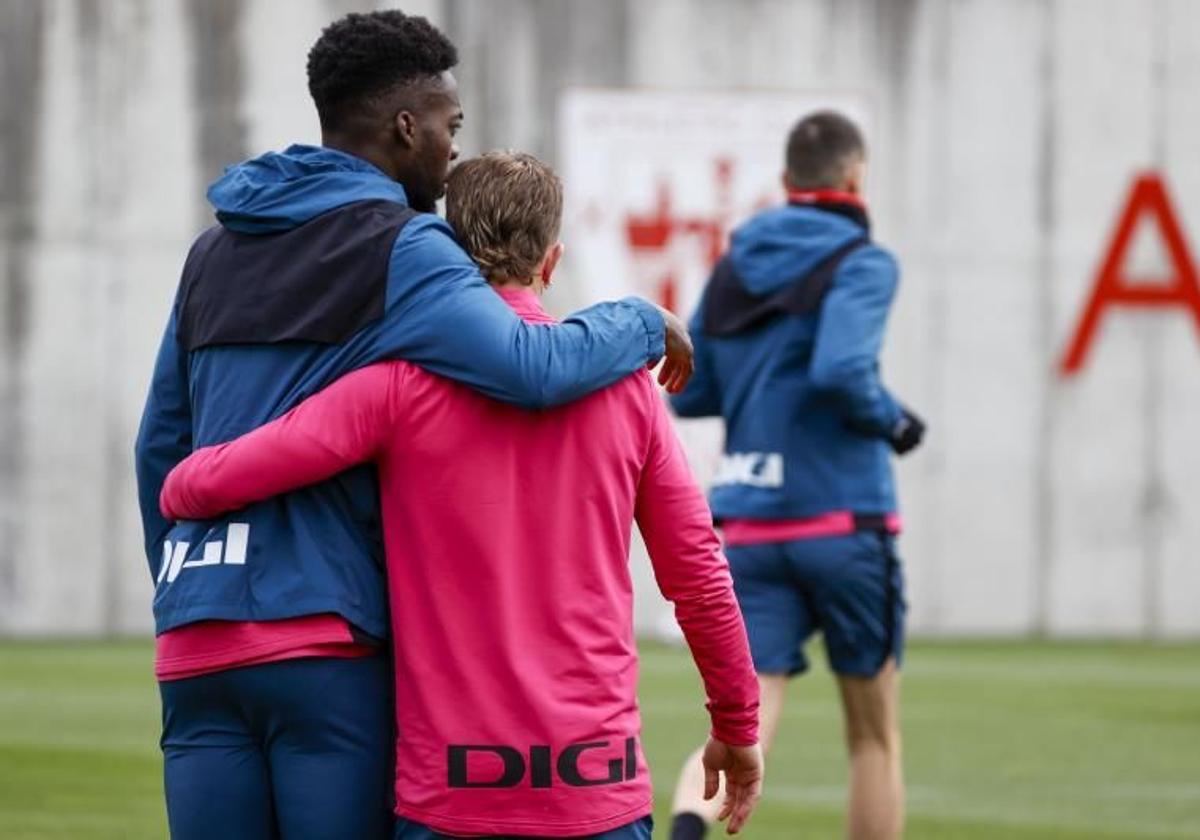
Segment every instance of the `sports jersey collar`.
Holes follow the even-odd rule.
[[[866,203],[862,197],[856,194],[835,190],[824,189],[816,190],[801,190],[789,189],[787,193],[788,204],[801,207],[810,207],[839,215],[849,219],[870,232],[870,220]]]
[[[540,296],[531,289],[508,286],[494,289],[515,312],[525,321],[535,323],[555,323],[556,319],[547,313],[542,305]]]
[[[842,204],[854,206],[866,210],[866,202],[857,194],[831,189],[805,190],[789,189],[787,195],[789,203],[796,204]]]

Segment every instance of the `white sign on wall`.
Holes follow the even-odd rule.
[[[729,231],[756,211],[783,201],[784,142],[796,120],[817,109],[830,108],[843,112],[869,133],[869,116],[864,96],[767,92],[672,92],[668,91],[569,90],[561,107],[560,150],[566,197],[564,231],[570,275],[591,300],[638,294],[664,304],[685,316],[691,313],[712,264],[725,247]]]

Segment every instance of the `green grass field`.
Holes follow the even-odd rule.
[[[905,670],[904,719],[909,806],[908,838],[1200,838],[1200,646],[971,643],[913,644]],[[151,647],[145,642],[95,643],[0,643],[0,838],[165,838],[161,797],[157,695],[150,673]],[[839,838],[845,766],[833,682],[821,668],[794,684],[782,737],[772,757],[764,800],[744,836],[750,838]],[[705,732],[696,676],[682,650],[644,645],[642,696],[647,750],[656,773],[660,834],[665,834],[665,812],[678,763]]]

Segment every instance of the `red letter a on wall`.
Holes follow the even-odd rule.
[[[1101,316],[1106,308],[1119,306],[1147,308],[1183,307],[1190,310],[1200,330],[1200,282],[1162,180],[1157,173],[1146,173],[1136,179],[1129,199],[1120,218],[1111,244],[1101,267],[1085,311],[1061,364],[1063,375],[1076,374],[1082,367],[1095,335]],[[1156,223],[1166,246],[1173,272],[1167,283],[1161,285],[1133,284],[1124,272],[1124,261],[1136,227],[1143,215]]]

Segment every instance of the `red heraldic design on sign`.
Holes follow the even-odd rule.
[[[1102,314],[1107,307],[1156,308],[1182,307],[1191,311],[1198,330],[1200,330],[1200,281],[1162,179],[1158,173],[1150,172],[1136,178],[1128,201],[1117,225],[1114,237],[1103,262],[1086,308],[1060,366],[1061,373],[1066,377],[1078,373],[1086,359]],[[1124,272],[1124,262],[1136,226],[1143,214],[1156,223],[1166,246],[1173,272],[1165,284],[1134,283]]]

